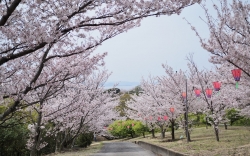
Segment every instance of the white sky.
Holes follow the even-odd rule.
[[[140,27],[132,29],[126,33],[121,34],[107,41],[96,50],[96,52],[108,52],[108,55],[105,60],[107,69],[113,73],[107,82],[118,82],[123,81],[140,82],[142,77],[147,78],[150,73],[153,76],[160,76],[165,74],[161,65],[166,62],[176,71],[180,69],[187,70],[187,65],[186,56],[190,53],[194,53],[194,59],[200,69],[205,68],[209,69],[213,66],[208,61],[209,57],[209,53],[204,50],[201,46],[198,38],[187,23],[183,18],[184,17],[194,26],[196,27],[202,37],[208,38],[209,34],[207,25],[198,17],[200,16],[204,18],[204,10],[197,4],[184,9],[180,16],[176,15],[156,17],[150,17],[143,20]],[[214,12],[211,8],[210,10]]]

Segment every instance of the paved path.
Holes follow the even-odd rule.
[[[152,152],[145,149],[144,149],[138,145],[133,143],[127,142],[112,142],[110,143],[104,143],[103,147],[102,148],[99,152],[92,155],[90,156],[154,156],[156,155]]]

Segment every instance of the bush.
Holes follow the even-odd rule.
[[[26,149],[26,144],[28,136],[28,132],[27,125],[25,124],[20,124],[12,127],[8,128],[1,127],[0,130],[1,134],[0,132],[0,156],[17,156],[21,155],[24,156],[28,156],[29,154],[29,150]],[[17,122],[12,120],[10,120],[6,123],[9,124],[11,123],[9,122]]]
[[[131,120],[121,121],[123,120],[118,120],[114,122],[108,127],[109,132],[114,136],[121,138],[124,138],[128,136],[131,137],[139,136],[139,135],[144,133],[149,130],[148,129],[148,128],[139,121]]]
[[[92,141],[94,138],[92,131],[91,133],[85,133],[81,134],[77,137],[76,144],[80,147],[85,147],[89,146],[92,142]]]
[[[234,126],[250,126],[250,119],[248,118],[244,118],[246,117],[242,118],[238,120],[233,123]]]

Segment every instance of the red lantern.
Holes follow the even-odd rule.
[[[132,126],[134,126],[134,123],[132,123]]]
[[[206,92],[206,94],[208,98],[211,98],[212,93],[212,89],[208,89],[207,87]]]
[[[199,97],[201,92],[200,91],[199,89],[195,89],[194,91],[196,95],[196,97]]]
[[[186,92],[183,92],[182,95],[183,98],[186,98]]]
[[[236,69],[232,70],[232,73],[234,78],[236,82],[236,88],[238,88],[238,81],[240,81],[241,74],[241,70],[239,69]]]
[[[158,117],[158,121],[161,121],[161,117]]]
[[[152,116],[150,116],[149,119],[152,120]]]
[[[236,81],[240,81],[241,74],[241,70],[239,69],[235,69],[233,70],[232,71],[233,76],[235,80]]]
[[[164,118],[165,122],[168,118],[168,116],[165,115]]]
[[[221,86],[221,84],[217,81],[218,82],[213,82],[213,84],[215,91],[219,91]]]
[[[174,108],[172,106],[170,109],[171,114],[172,113],[174,112]]]

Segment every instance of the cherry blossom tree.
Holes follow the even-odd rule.
[[[198,31],[192,25],[192,28],[196,33],[200,40],[201,46],[213,55],[211,55],[210,61],[215,64],[222,64],[226,62],[231,64],[236,67],[240,69],[250,78],[249,60],[250,56],[249,55],[249,49],[250,43],[249,45],[250,21],[250,17],[249,13],[250,9],[249,5],[250,5],[249,1],[245,0],[232,0],[230,3],[226,0],[218,0],[219,4],[214,4],[213,6],[217,14],[217,17],[212,16],[204,3],[202,6],[205,12],[207,20],[206,21],[210,34],[210,38],[204,39],[200,36]]]
[[[250,75],[249,62],[250,55],[249,52],[250,43],[249,45],[250,23],[250,5],[249,1],[245,0],[233,0],[229,2],[226,0],[219,0],[220,4],[214,4],[214,9],[218,15],[216,17],[211,15],[210,12],[204,4],[201,5],[205,11],[206,17],[206,23],[208,27],[211,36],[207,39],[202,38],[197,30],[192,25],[192,28],[196,33],[200,40],[201,46],[205,49],[212,54],[210,60],[213,63],[222,65],[221,69],[229,72],[235,68],[241,69],[243,71],[243,75],[241,77],[240,83],[245,86],[249,86]],[[250,108],[249,105],[249,98],[246,96],[240,100],[246,102],[241,105],[240,109],[242,114],[249,117]],[[238,94],[244,95],[249,95],[249,89],[243,87],[244,91]],[[227,83],[232,83],[229,78]]]
[[[89,72],[93,69],[103,64],[102,60],[106,53],[103,54],[91,55],[95,48],[105,41],[132,28],[139,26],[142,18],[153,16],[179,14],[182,9],[200,1],[198,0],[158,1],[146,0],[133,0],[129,1],[113,0],[115,1],[92,0],[84,1],[80,0],[66,1],[36,0],[32,1],[22,0],[13,0],[9,1],[0,1],[0,36],[1,40],[0,45],[0,80],[1,88],[0,92],[1,98],[11,98],[15,100],[14,104],[9,107],[4,113],[0,114],[0,120],[3,120],[23,106],[21,101],[28,101],[27,107],[41,101],[41,99],[35,99],[31,101],[26,100],[32,95],[36,94],[36,90],[40,90],[44,86],[58,85],[58,83],[63,84],[63,81],[75,77],[79,72],[83,72],[80,67],[83,66],[85,72]]]
[[[200,103],[201,106],[199,110],[205,113],[210,120],[209,121],[214,128],[215,133],[216,137],[216,140],[219,141],[219,124],[225,120],[225,114],[227,109],[234,108],[238,108],[244,101],[246,94],[244,93],[246,88],[247,87],[243,86],[239,89],[235,89],[234,80],[233,82],[231,72],[227,72],[228,67],[233,67],[231,66],[224,66],[218,67],[213,71],[199,71],[196,65],[192,60],[193,59],[189,59],[190,63],[191,63],[190,68],[193,72],[193,73],[196,72],[194,79],[193,84],[192,84],[195,88],[200,89],[201,93],[199,99],[202,100]],[[221,87],[215,89],[213,83],[218,81],[221,85]],[[209,95],[207,91],[209,88],[211,92],[213,93]]]
[[[142,80],[141,86],[143,93],[138,96],[133,96],[134,101],[133,101],[128,105],[132,110],[136,110],[140,115],[139,117],[142,117],[142,119],[146,119],[146,122],[149,123],[149,128],[153,130],[154,126],[159,126],[161,130],[162,139],[165,135],[166,126],[171,122],[172,136],[172,140],[175,140],[174,129],[174,125],[177,118],[182,114],[184,114],[183,100],[181,96],[182,90],[181,85],[183,81],[184,76],[182,72],[179,74],[173,72],[171,68],[164,66],[170,76],[154,77],[149,77],[148,80]],[[130,114],[135,114],[134,112]],[[172,108],[172,112],[170,111]]]
[[[41,128],[52,124],[49,129],[46,129],[48,136],[52,136],[56,138],[57,148],[56,150],[60,152],[63,148],[73,144],[76,137],[80,134],[87,131],[92,131],[92,132],[101,130],[104,125],[108,124],[117,117],[118,113],[114,112],[115,105],[118,104],[117,100],[113,97],[113,93],[105,92],[102,86],[107,79],[109,75],[106,71],[98,73],[93,73],[91,76],[78,78],[73,81],[66,83],[65,86],[64,91],[55,98],[48,100],[37,108],[33,108],[37,111],[39,120],[31,125],[30,126],[31,133],[30,134],[30,139],[26,146],[31,150],[31,154],[35,155],[36,151],[46,146],[46,142],[42,142],[41,130],[42,131],[44,130]]]

